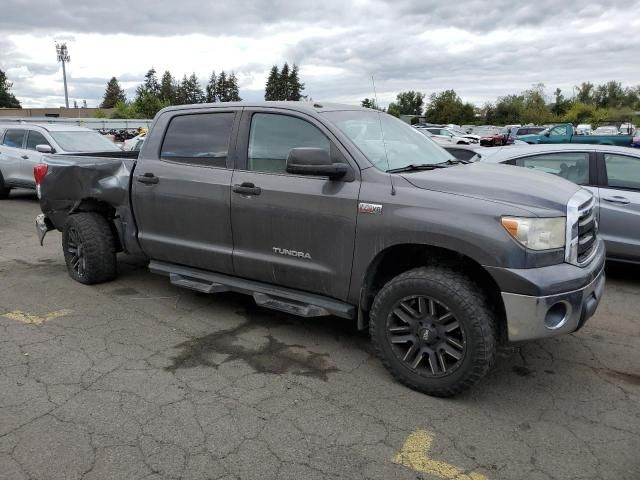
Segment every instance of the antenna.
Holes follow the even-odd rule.
[[[389,161],[388,154],[386,147],[386,142],[384,134],[384,130],[382,124],[380,116],[381,114],[379,110],[377,114],[379,122],[381,134],[382,141],[386,159],[387,159],[387,169],[390,169],[390,165]],[[375,76],[371,75],[371,79],[373,88],[375,101],[375,106],[377,110],[379,106],[375,84],[374,77]],[[393,176],[391,173],[389,176],[391,187],[391,194],[392,196],[396,194],[396,191],[393,182]]]

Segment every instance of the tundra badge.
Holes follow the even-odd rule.
[[[358,208],[358,213],[367,214],[381,214],[382,212],[382,205],[379,204],[365,203],[360,202]]]

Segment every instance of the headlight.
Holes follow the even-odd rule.
[[[508,217],[502,217],[502,224],[509,234],[525,247],[534,250],[543,250],[554,249],[564,247],[566,235],[566,217],[540,218]]]

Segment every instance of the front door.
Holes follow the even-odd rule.
[[[600,206],[600,232],[606,243],[608,257],[618,259],[640,261],[640,157],[628,155],[604,153],[601,157],[603,162],[605,174],[602,179],[602,183],[599,188]]]
[[[570,137],[571,132],[568,131],[568,125],[558,125],[550,129],[548,136],[543,135],[539,138],[541,138],[540,143],[551,143],[555,144],[562,143],[569,143]]]
[[[326,128],[315,119],[299,114],[272,109],[244,111],[238,142],[239,167],[234,171],[231,203],[234,240],[234,267],[236,275],[342,299],[346,298],[350,279],[355,237],[357,205],[360,184],[358,171]],[[315,147],[329,150],[334,161],[350,164],[350,172],[343,180],[331,180],[321,177],[286,174],[286,160],[290,150],[298,147]]]
[[[171,111],[166,113],[156,121],[155,132],[166,132],[164,139],[159,139],[151,134],[134,170],[133,187],[133,204],[139,231],[138,238],[143,251],[152,259],[225,273],[232,273],[232,240],[230,214],[231,155],[236,122],[239,111],[216,109],[202,114],[201,110],[173,116]]]

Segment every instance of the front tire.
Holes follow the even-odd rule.
[[[5,199],[9,197],[10,188],[6,186],[2,175],[0,172],[0,199]]]
[[[481,289],[465,275],[444,267],[434,266],[411,270],[396,277],[386,284],[375,297],[370,314],[370,333],[374,346],[384,365],[397,380],[411,388],[433,396],[446,397],[456,395],[470,388],[484,377],[495,361],[496,347],[494,316]]]
[[[112,230],[106,218],[96,213],[88,212],[75,214],[69,216],[63,228],[62,243],[65,261],[69,275],[78,282],[89,285],[106,282],[114,279],[117,274],[116,245]]]

